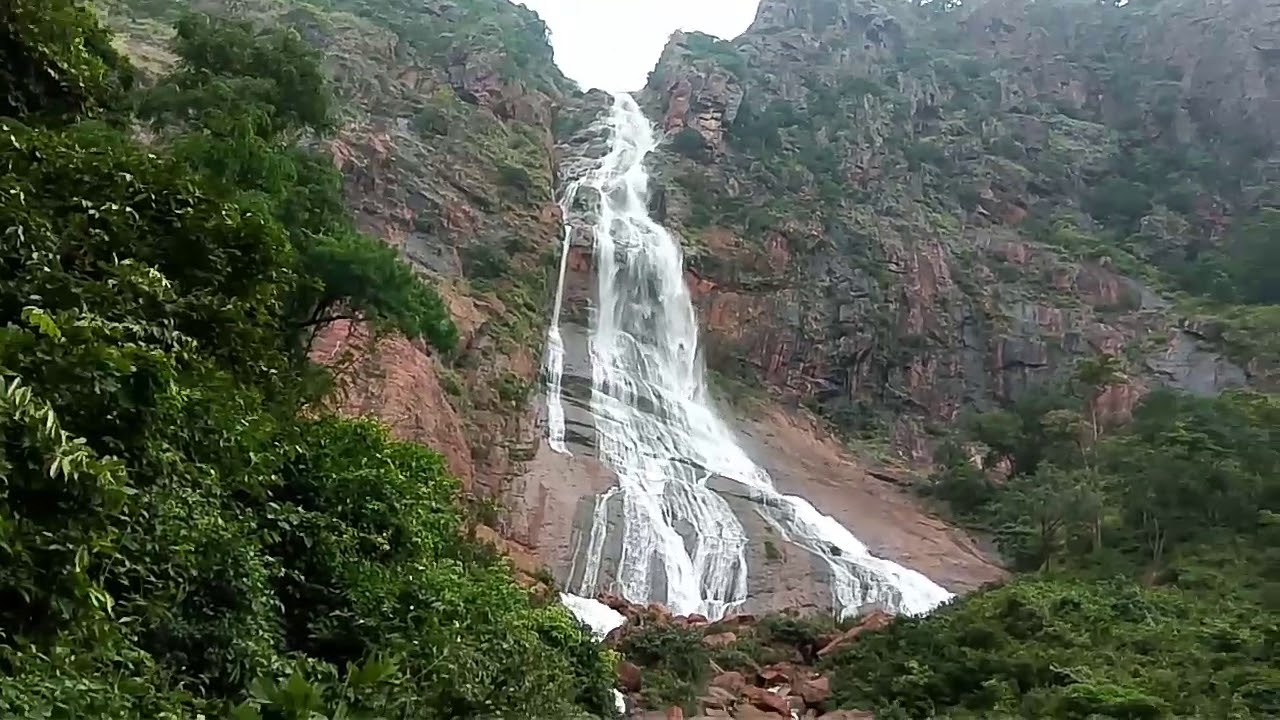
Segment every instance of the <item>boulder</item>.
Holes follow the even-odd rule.
[[[619,687],[629,693],[635,693],[640,691],[642,687],[642,671],[640,667],[628,661],[623,661],[618,665],[617,672]]]
[[[707,635],[703,637],[702,641],[706,646],[714,648],[727,646],[736,642],[737,638],[736,634],[731,632],[724,632]]]
[[[709,709],[726,710],[731,709],[736,706],[738,697],[737,693],[720,687],[712,686],[708,688],[707,694],[699,699],[699,706],[705,710]]]
[[[791,708],[785,697],[771,692],[763,688],[752,686],[748,686],[743,689],[743,697],[753,706],[761,710],[787,718],[791,718]]]
[[[763,685],[767,687],[779,685],[793,685],[799,674],[793,664],[784,662],[770,665],[760,670],[758,674],[758,678]]]
[[[822,707],[829,698],[831,693],[829,679],[823,675],[815,678],[803,680],[796,686],[795,690],[803,700],[808,707]]]
[[[723,689],[737,696],[747,684],[745,678],[741,673],[732,671],[719,674],[711,680],[711,686]]]

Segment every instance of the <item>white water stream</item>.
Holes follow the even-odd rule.
[[[739,483],[762,517],[792,542],[812,552],[829,566],[834,605],[844,614],[874,602],[911,615],[929,611],[952,595],[921,574],[874,556],[847,529],[802,498],[778,493],[769,475],[746,455],[732,432],[715,411],[706,389],[695,314],[684,277],[682,251],[677,239],[648,215],[645,158],[658,144],[652,126],[630,95],[618,94],[609,117],[609,153],[564,192],[566,220],[572,219],[574,195],[584,186],[598,192],[600,201],[594,224],[597,290],[588,343],[592,370],[591,410],[595,421],[599,458],[616,472],[618,484],[597,500],[578,594],[595,596],[607,547],[619,541],[609,537],[609,505],[621,505],[621,552],[613,580],[623,596],[633,602],[663,601],[675,614],[701,613],[715,620],[747,600],[747,535],[725,499],[707,485],[714,475]],[[547,361],[548,434],[550,447],[565,454],[561,382],[564,354],[558,322],[566,258],[562,257],[557,303],[549,331]],[[654,597],[660,578],[667,596]],[[571,237],[567,229],[563,249],[567,257]]]

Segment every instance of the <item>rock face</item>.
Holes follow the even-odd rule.
[[[1267,48],[1280,47],[1280,31],[1263,20],[1276,12],[1262,0],[1235,3],[1165,0],[1116,8],[1097,3],[977,2],[975,10],[858,0],[763,0],[752,28],[731,43],[675,35],[642,97],[672,139],[654,165],[663,178],[667,222],[683,233],[713,369],[746,382],[763,380],[778,397],[807,404],[848,435],[888,436],[907,460],[927,461],[937,435],[969,408],[989,407],[1069,376],[1077,359],[1104,352],[1124,356],[1131,384],[1106,395],[1109,416],[1122,420],[1146,388],[1160,382],[1203,395],[1251,383],[1274,384],[1274,360],[1216,335],[1191,332],[1204,308],[1181,307],[1168,296],[1187,257],[1210,251],[1232,232],[1232,216],[1247,217],[1268,200],[1211,179],[1183,161],[1227,133],[1240,141],[1230,175],[1266,185],[1280,125],[1280,85]],[[691,127],[707,141],[702,149],[680,137]]]

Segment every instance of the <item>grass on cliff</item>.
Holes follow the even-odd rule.
[[[317,406],[323,373],[305,361],[311,331],[351,311],[436,346],[448,346],[453,332],[436,296],[376,240],[351,231],[330,166],[296,150],[290,141],[325,103],[323,83],[291,84],[315,76],[315,57],[288,33],[194,17],[179,27],[176,72],[142,98],[147,117],[133,117],[113,83],[78,82],[38,38],[68,38],[70,48],[101,47],[92,15],[71,13],[69,0],[4,27],[20,37],[0,49],[0,63],[64,81],[31,89],[0,123],[6,141],[0,149],[0,264],[0,450],[0,716],[94,718],[563,718],[612,714],[612,660],[565,609],[530,595],[489,547],[468,541],[456,483],[432,450],[395,441],[373,423],[329,416]],[[153,124],[154,140],[146,146],[106,123],[79,119],[94,114]]]

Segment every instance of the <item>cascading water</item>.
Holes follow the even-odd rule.
[[[919,573],[873,556],[848,530],[801,498],[778,493],[767,473],[749,459],[726,424],[717,415],[706,391],[696,317],[684,277],[682,251],[674,236],[648,216],[645,156],[658,145],[651,125],[631,96],[618,94],[609,117],[610,152],[566,191],[565,216],[573,214],[573,195],[585,186],[601,197],[594,223],[597,290],[589,343],[592,378],[591,411],[595,419],[599,457],[617,473],[617,485],[596,501],[579,592],[595,595],[609,531],[608,505],[621,501],[621,555],[616,559],[615,580],[625,598],[639,602],[652,601],[658,572],[665,582],[667,606],[674,612],[719,618],[747,599],[747,534],[725,499],[707,485],[715,475],[742,484],[763,517],[792,542],[822,558],[830,569],[834,605],[845,614],[873,602],[910,614],[927,612],[951,595]],[[548,338],[548,396],[549,445],[565,453],[560,384],[563,357],[556,308]]]

